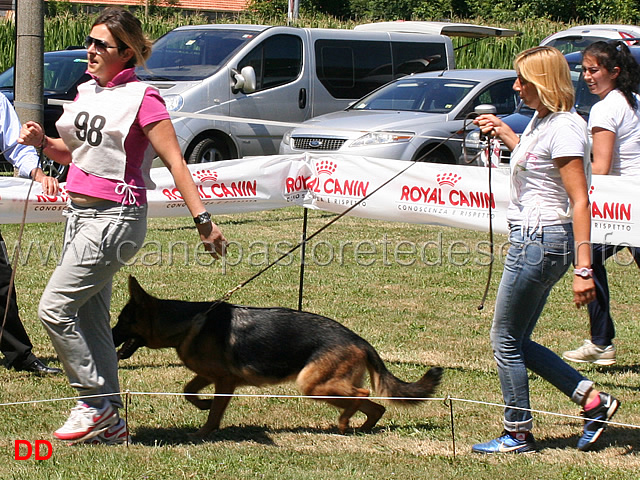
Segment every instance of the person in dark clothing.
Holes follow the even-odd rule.
[[[12,270],[4,240],[0,233],[0,351],[5,355],[5,366],[10,369],[32,372],[38,374],[55,374],[62,373],[61,369],[49,367],[32,352],[33,346],[19,316],[15,287],[11,283]],[[0,144],[6,160],[10,162],[17,170],[21,177],[30,178],[41,184],[44,193],[50,195],[56,194],[58,190],[58,183],[56,179],[45,175],[42,169],[38,167],[38,154],[34,148],[16,143],[20,132],[21,124],[15,111],[6,97],[0,93]]]
[[[8,260],[4,240],[0,233],[0,325],[4,319],[8,301],[8,309],[0,343],[0,349],[5,357],[5,367],[41,374],[54,374],[61,373],[61,369],[48,366],[32,352],[33,346],[19,316],[15,287],[10,284],[12,269]]]

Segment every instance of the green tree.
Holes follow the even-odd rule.
[[[567,23],[627,23],[634,24],[640,22],[640,0],[570,0],[566,1],[550,0],[346,0],[300,0],[300,14],[318,14],[347,19],[404,20],[474,19],[477,23],[481,19],[497,21],[518,21],[524,19],[544,19]],[[266,17],[283,17],[287,11],[287,0],[252,0],[250,7],[251,11]]]

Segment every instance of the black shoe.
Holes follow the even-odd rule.
[[[28,364],[14,367],[17,371],[26,371],[37,374],[41,375],[56,374],[62,373],[62,370],[58,368],[48,366],[39,359],[35,359],[35,360]]]

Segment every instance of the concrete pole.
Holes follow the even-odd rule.
[[[43,82],[44,68],[43,64],[44,42],[44,5],[43,0],[16,0],[16,47],[14,95],[14,107],[22,123],[29,120],[36,121],[42,124],[44,119],[43,104],[44,99],[43,92]]]

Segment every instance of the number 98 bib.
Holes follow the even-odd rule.
[[[125,141],[136,118],[147,88],[154,88],[142,82],[131,82],[107,88],[99,86],[94,80],[79,85],[77,100],[64,105],[64,112],[56,124],[61,137],[71,152],[73,163],[84,172],[104,178],[123,181],[126,163]]]

